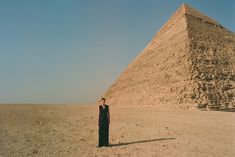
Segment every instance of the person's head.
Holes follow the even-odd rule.
[[[100,101],[101,105],[104,105],[106,101],[106,99],[105,98],[101,98]]]

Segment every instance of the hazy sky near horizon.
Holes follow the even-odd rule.
[[[94,103],[116,79],[119,75],[128,65],[145,47],[154,35],[177,9],[182,3],[186,3],[197,9],[216,20],[225,27],[234,32],[235,32],[235,0],[135,0],[42,0],[0,0],[0,7],[0,85],[0,103]]]

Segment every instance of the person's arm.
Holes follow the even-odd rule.
[[[98,108],[98,127],[100,124],[100,108]]]
[[[108,122],[110,125],[110,111],[108,106],[108,116],[107,114],[108,118]]]

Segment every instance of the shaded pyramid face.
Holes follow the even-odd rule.
[[[153,38],[147,46],[134,60],[127,68],[117,79],[103,95],[107,100],[110,105],[125,106],[153,106],[160,109],[169,109],[178,110],[204,108],[220,109],[225,107],[230,108],[235,107],[235,34],[224,28],[214,20],[204,15],[198,11],[187,5],[183,4],[172,16],[168,21]]]

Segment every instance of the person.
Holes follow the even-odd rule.
[[[99,134],[98,147],[104,147],[109,145],[109,130],[110,118],[110,114],[109,107],[106,103],[105,105],[106,100],[105,98],[101,98],[99,108],[98,127],[99,125],[98,134]]]

